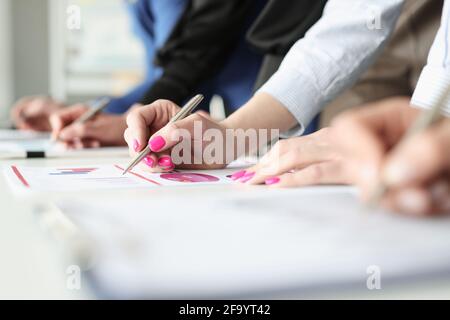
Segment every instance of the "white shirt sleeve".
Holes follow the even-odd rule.
[[[444,5],[443,14],[441,22],[441,26],[432,47],[428,58],[428,62],[422,72],[411,102],[412,105],[424,108],[432,108],[442,97],[450,87],[450,38],[450,1],[446,0]],[[443,107],[443,112],[450,117],[450,97],[445,103]]]
[[[297,120],[299,125],[284,136],[300,135],[317,114],[332,100],[342,92],[350,87],[373,62],[394,29],[402,8],[404,0],[329,0],[326,6],[322,17],[307,33],[304,38],[298,41],[291,49],[283,61],[279,69],[259,91],[269,94],[282,103],[294,116]]]

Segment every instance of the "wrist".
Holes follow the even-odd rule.
[[[220,125],[226,129],[230,129],[234,130],[239,128],[239,126],[229,117],[219,122]]]

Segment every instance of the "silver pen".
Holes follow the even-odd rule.
[[[199,94],[194,97],[170,120],[168,124],[176,122],[185,118],[190,115],[195,108],[201,103],[204,98],[204,95]],[[123,171],[122,175],[124,175],[134,168],[137,164],[143,160],[151,151],[150,147],[148,146],[138,154],[131,162],[127,168]]]
[[[107,107],[111,100],[110,98],[106,97],[104,97],[92,103],[92,107],[88,111],[81,115],[78,119],[74,121],[74,124],[78,123],[79,124],[83,124],[91,119],[96,115]]]

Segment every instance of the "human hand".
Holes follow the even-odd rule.
[[[46,131],[51,131],[51,128],[49,120],[50,115],[63,107],[64,105],[51,98],[42,96],[38,96],[34,97],[26,97],[18,101],[13,107],[11,111],[11,118],[15,126],[19,129],[23,130]]]
[[[264,184],[279,188],[296,187],[324,184],[349,184],[353,182],[352,167],[351,163],[344,158],[334,146],[335,129],[331,128],[326,128],[310,135],[278,141],[271,150],[254,166],[244,171],[237,172],[232,176],[233,180],[252,185],[259,184]]]
[[[255,166],[247,170],[234,173],[233,179],[250,184],[264,183],[273,187],[294,187],[321,184],[354,184],[360,187],[362,199],[367,199],[382,178],[391,188],[382,202],[385,206],[396,211],[414,214],[426,214],[450,211],[450,185],[449,181],[450,153],[450,120],[445,120],[427,131],[410,139],[405,144],[398,144],[421,111],[410,107],[408,98],[394,98],[372,104],[358,110],[348,112],[337,118],[332,127],[324,129],[308,136],[281,141]]]
[[[359,179],[358,185],[361,189],[363,198],[366,199],[372,194],[377,183],[382,180],[389,188],[382,201],[382,205],[390,209],[407,214],[421,215],[450,212],[450,180],[449,176],[450,162],[450,119],[445,119],[427,130],[400,143],[404,135],[420,114],[420,110],[410,107],[408,99],[397,99],[386,100],[363,109],[344,114],[335,121],[334,126],[339,132],[339,143],[342,151],[361,164],[355,171],[360,176],[364,175],[366,179]]]
[[[126,128],[126,115],[117,115],[104,113],[100,113],[90,120],[84,123],[74,123],[80,116],[89,110],[89,106],[82,104],[78,104],[63,109],[53,113],[50,117],[50,122],[52,129],[52,136],[60,141],[70,148],[91,148],[103,146],[126,146],[123,134]]]
[[[151,171],[170,171],[176,167],[189,169],[222,168],[226,166],[226,160],[218,153],[211,157],[205,156],[204,150],[207,151],[207,146],[212,143],[207,132],[214,132],[224,138],[226,128],[222,125],[214,121],[204,112],[198,112],[173,124],[168,124],[172,117],[178,113],[180,107],[168,100],[159,100],[153,103],[130,112],[127,118],[128,127],[125,132],[125,137],[130,149],[130,155],[134,157],[149,144],[152,151],[143,161],[142,167]],[[225,142],[220,144],[218,152],[226,152]]]

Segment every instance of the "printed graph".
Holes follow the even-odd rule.
[[[57,172],[50,172],[49,175],[56,176],[75,175],[86,175],[95,171],[99,169],[97,168],[65,168],[63,169],[56,169]]]

